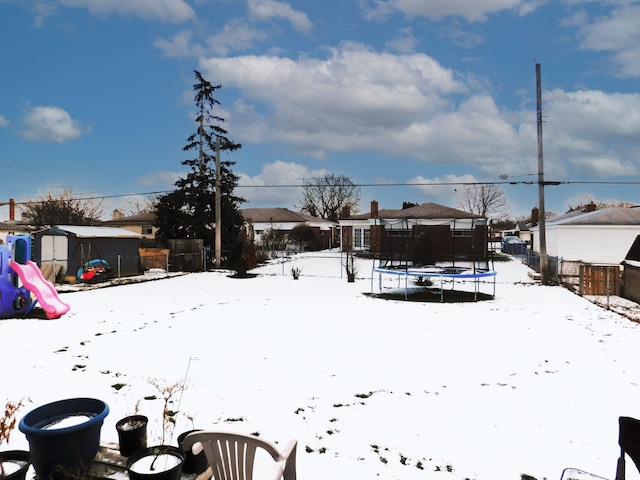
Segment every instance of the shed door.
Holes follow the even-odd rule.
[[[49,263],[62,266],[61,273],[66,274],[68,267],[68,239],[66,236],[58,235],[43,235],[41,238],[41,264]]]

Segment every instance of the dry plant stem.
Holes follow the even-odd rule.
[[[4,414],[0,419],[0,445],[5,442],[9,441],[12,430],[15,428],[17,411],[23,406],[25,399],[23,398],[17,402],[13,401],[7,401]],[[6,476],[3,463],[0,461],[0,477]]]
[[[149,383],[155,387],[162,397],[164,402],[163,409],[163,418],[162,445],[165,444],[166,435],[170,427],[173,429],[171,431],[170,442],[173,435],[176,421],[174,417],[179,411],[182,399],[182,395],[185,389],[190,366],[192,360],[198,360],[198,357],[190,357],[182,384],[178,382],[171,384],[157,378],[149,380]],[[180,395],[176,411],[169,410],[169,406],[172,402],[174,397],[179,391]],[[150,470],[154,470],[156,461],[161,453],[160,449],[157,449],[153,452],[154,458],[150,466]]]

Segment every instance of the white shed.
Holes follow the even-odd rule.
[[[567,260],[596,264],[617,265],[621,263],[640,232],[640,208],[613,207],[584,213],[579,211],[554,217],[546,221],[546,245],[547,255],[554,256]],[[539,225],[531,229],[533,240],[532,245],[534,251],[540,252]]]

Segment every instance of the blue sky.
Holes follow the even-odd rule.
[[[330,0],[320,1],[227,0],[0,0],[0,202],[22,201],[67,188],[82,196],[103,197],[107,217],[115,207],[128,211],[149,192],[172,190],[174,181],[186,172],[181,164],[186,137],[195,132],[193,100],[194,69],[213,84],[222,84],[218,97],[230,137],[244,147],[228,156],[241,179],[237,193],[250,201],[244,207],[297,207],[302,179],[329,172],[346,175],[362,187],[362,211],[368,211],[371,199],[378,200],[381,208],[400,208],[403,201],[432,202],[457,207],[462,182],[515,182],[502,184],[514,216],[528,214],[537,203],[536,62],[542,66],[544,180],[564,183],[545,188],[545,210],[562,214],[568,206],[590,201],[639,203],[640,121],[640,0]],[[8,207],[1,206],[0,219],[8,219]]]

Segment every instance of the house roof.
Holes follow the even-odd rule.
[[[625,258],[624,263],[636,262],[640,261],[640,235],[638,235],[634,241]]]
[[[403,209],[379,209],[377,218],[394,219],[413,218],[428,219],[460,219],[483,218],[477,215],[457,209],[441,205],[433,202],[430,202]],[[343,218],[344,219],[366,219],[373,218],[371,212],[355,215]]]
[[[0,221],[0,230],[18,231],[25,232],[29,232],[35,229],[31,226],[22,222],[9,220],[10,221]]]
[[[114,219],[108,220],[103,222],[103,225],[118,224],[116,225],[137,224],[153,224],[156,219],[155,213],[151,212],[145,212],[134,215],[126,216],[119,219]]]
[[[579,211],[557,216],[547,220],[546,225],[640,225],[640,208],[612,207],[583,213]]]
[[[245,219],[252,223],[268,223],[272,222],[279,223],[294,223],[317,222],[332,224],[332,221],[316,217],[299,212],[294,212],[282,207],[277,208],[248,208],[241,211]]]
[[[143,238],[143,236],[125,229],[113,227],[87,226],[65,225],[57,225],[49,229],[47,233],[60,235],[66,232],[74,234],[77,238]]]

